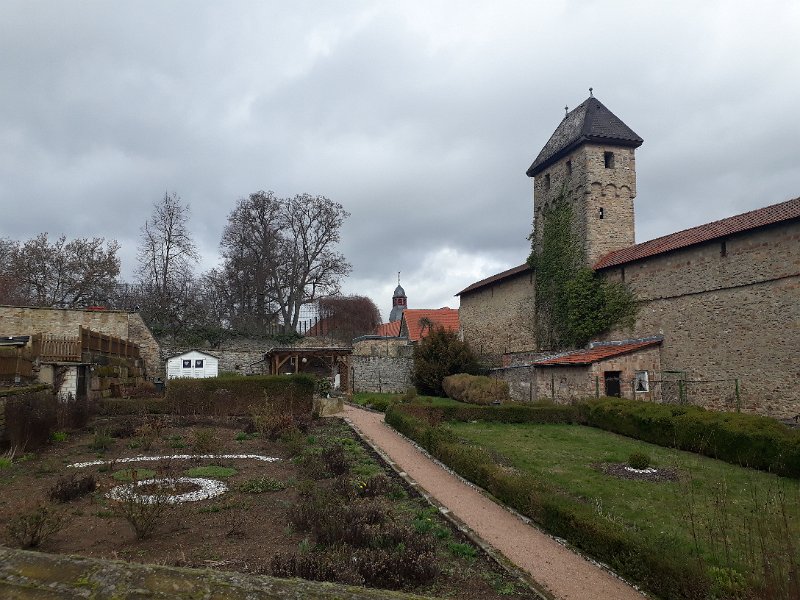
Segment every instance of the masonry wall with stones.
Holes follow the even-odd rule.
[[[635,392],[633,385],[636,371],[648,371],[648,381],[654,384],[661,373],[660,349],[656,346],[583,366],[571,366],[535,367],[528,365],[512,365],[492,370],[493,375],[509,383],[511,398],[516,401],[525,402],[540,400],[549,400],[559,403],[569,403],[592,397],[605,396],[605,371],[620,372],[620,391],[623,398],[656,401],[661,401],[661,387],[653,384],[647,392]]]
[[[402,393],[412,387],[411,377],[413,366],[413,359],[405,357],[367,356],[355,356],[351,357],[351,387],[354,392]]]
[[[583,241],[583,251],[587,265],[591,265],[611,251],[635,244],[634,209],[633,200],[636,195],[636,181],[634,148],[593,144],[584,144],[534,177],[534,232],[535,248],[539,248],[541,244],[545,214],[563,190],[566,199],[573,206],[573,231],[577,239]],[[605,152],[613,153],[613,167],[607,168],[605,162]]]
[[[104,334],[130,340],[138,345],[146,367],[147,377],[151,379],[163,375],[163,366],[160,362],[158,343],[141,318],[139,314],[120,311],[94,311],[75,309],[60,309],[56,308],[0,306],[0,336],[18,336],[41,334],[53,334],[77,336],[81,327]]]
[[[532,270],[518,275],[462,295],[460,299],[459,316],[460,327],[463,338],[476,353],[486,362],[492,365],[500,365],[501,356],[505,353],[532,349],[534,335],[535,280]]]
[[[274,345],[263,340],[238,339],[225,341],[216,348],[199,348],[162,344],[160,361],[162,365],[162,372],[168,358],[180,354],[193,350],[199,350],[215,357],[219,360],[218,372],[236,372],[244,375],[263,374],[265,366],[263,360],[266,350]]]
[[[685,371],[688,380],[698,382],[687,384],[688,401],[715,409],[728,410],[736,408],[735,378],[739,380],[741,406],[743,410],[786,418],[800,414],[800,374],[797,357],[800,346],[800,222],[795,221],[748,232],[604,270],[608,277],[625,281],[639,298],[639,311],[634,329],[611,331],[605,339],[663,334],[662,369]]]

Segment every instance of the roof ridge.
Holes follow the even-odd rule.
[[[704,223],[610,252],[602,257],[592,267],[597,270],[630,262],[640,259],[687,247],[788,220],[800,218],[800,197]],[[692,236],[693,232],[701,235]],[[783,212],[788,208],[788,213]]]

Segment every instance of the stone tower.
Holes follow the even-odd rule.
[[[594,97],[590,97],[566,115],[526,173],[530,177],[534,178],[534,248],[540,248],[546,210],[561,194],[572,205],[573,232],[581,244],[586,265],[591,266],[609,252],[633,245],[635,241],[633,200],[636,194],[635,149],[643,143],[642,139]]]
[[[398,277],[398,284],[393,294],[392,301],[392,309],[390,315],[389,322],[401,321],[403,311],[407,308],[407,299],[406,294],[399,282],[399,274]]]

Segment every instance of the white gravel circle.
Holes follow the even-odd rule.
[[[68,468],[81,468],[99,465],[114,464],[168,460],[216,459],[220,460],[247,459],[255,460],[265,462],[273,462],[280,461],[280,458],[253,454],[183,454],[179,455],[152,456],[141,456],[127,457],[110,460],[101,459],[92,461],[75,463],[68,465]]]
[[[147,504],[153,504],[161,499],[169,504],[176,504],[204,500],[218,496],[228,491],[228,487],[222,482],[205,478],[180,477],[178,478],[148,479],[115,487],[106,494],[107,498],[119,501],[124,501],[135,497],[137,501]],[[153,484],[160,484],[166,489],[179,483],[189,483],[198,485],[200,489],[182,494],[178,494],[162,496],[138,494],[135,487]]]

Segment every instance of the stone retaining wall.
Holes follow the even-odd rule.
[[[175,600],[187,600],[199,598],[213,598],[217,600],[378,600],[425,600],[425,597],[402,593],[296,579],[286,580],[270,577],[209,570],[178,568],[31,552],[0,547],[0,597],[18,600],[73,600],[91,598],[97,600],[126,599]]]

